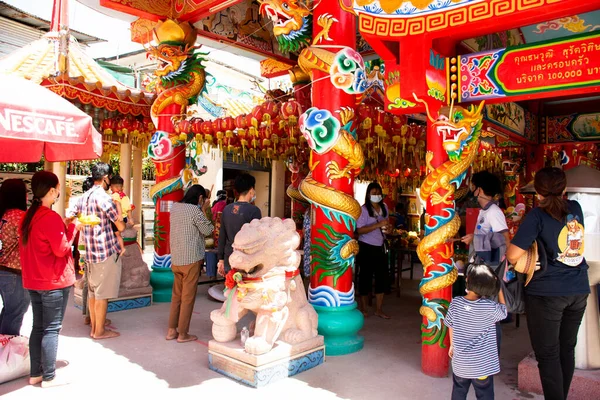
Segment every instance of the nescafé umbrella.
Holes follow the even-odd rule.
[[[39,85],[19,77],[0,75],[0,162],[39,162],[43,153],[48,162],[97,159],[102,153],[102,135],[96,131],[92,123],[92,118],[67,100]]]

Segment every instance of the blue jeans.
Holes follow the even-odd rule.
[[[206,272],[208,277],[216,277],[217,275],[217,253],[213,251],[206,251],[205,254],[205,258]]]
[[[19,335],[24,315],[29,307],[30,301],[30,297],[28,291],[23,288],[21,275],[3,270],[0,270],[0,293],[4,307],[0,313],[0,334],[9,335]]]
[[[469,389],[472,383],[478,400],[494,400],[494,393],[493,376],[488,376],[484,379],[471,379],[458,377],[453,373],[453,386],[451,400],[466,400]]]
[[[52,380],[55,376],[56,360],[59,333],[61,329],[69,295],[70,287],[67,288],[44,291],[29,290],[30,294],[33,312],[33,325],[29,343],[30,349],[31,370],[30,377],[36,377],[42,376],[44,381]]]

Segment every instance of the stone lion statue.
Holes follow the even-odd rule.
[[[266,217],[244,225],[235,238],[233,245],[234,251],[229,259],[232,269],[226,277],[226,300],[222,308],[211,312],[213,338],[219,342],[228,342],[234,340],[237,334],[237,323],[249,310],[256,314],[254,335],[245,341],[245,351],[251,354],[259,355],[270,351],[278,339],[290,344],[295,344],[316,337],[318,317],[312,306],[308,303],[301,277],[299,275],[300,252],[296,250],[301,242],[293,220]]]

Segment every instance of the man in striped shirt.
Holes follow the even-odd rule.
[[[450,347],[449,354],[452,359],[453,381],[452,400],[465,399],[472,383],[478,399],[494,400],[493,378],[500,370],[495,323],[507,317],[507,313],[503,293],[500,288],[500,281],[491,268],[486,265],[472,265],[468,268],[466,282],[467,292],[466,296],[455,297],[450,304],[444,323],[449,328],[450,340]],[[489,299],[497,294],[499,298],[499,303]]]

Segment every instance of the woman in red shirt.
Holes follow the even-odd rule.
[[[29,343],[30,349],[31,369],[29,383],[33,385],[41,382],[43,388],[67,383],[65,381],[55,379],[56,359],[58,340],[71,286],[75,283],[75,277],[71,246],[75,236],[75,225],[72,218],[68,220],[68,228],[57,213],[50,209],[60,196],[60,185],[57,176],[50,172],[41,171],[34,174],[31,184],[33,195],[32,205],[26,214],[21,227],[21,258],[23,286],[29,290],[33,313],[33,325]]]
[[[0,314],[0,334],[9,335],[19,335],[24,315],[29,307],[30,300],[28,291],[23,288],[21,276],[21,266],[19,252],[19,228],[26,209],[27,199],[27,191],[25,183],[20,179],[7,179],[0,187],[0,294],[3,304],[3,308]]]

